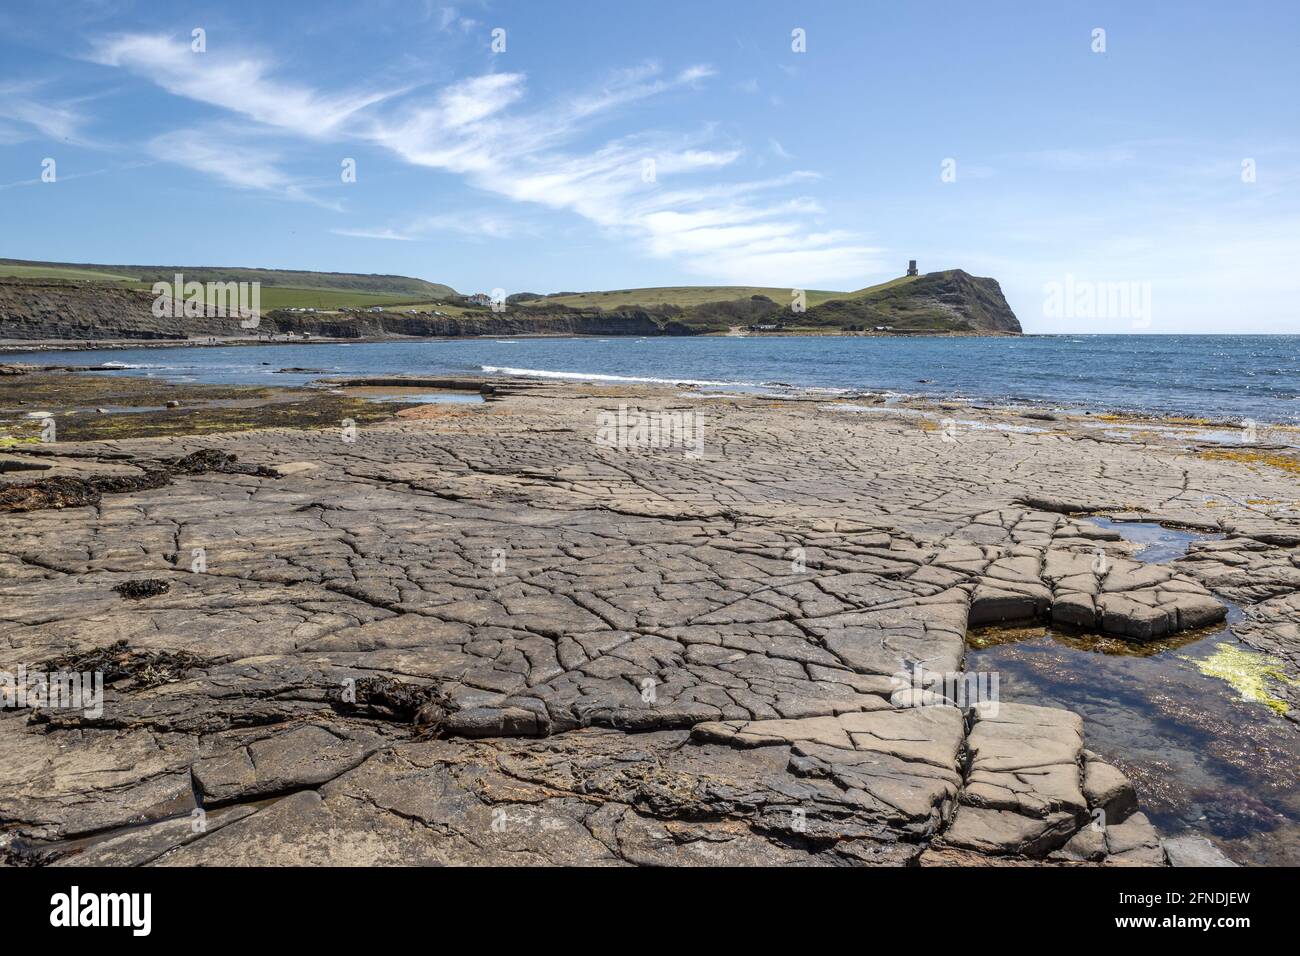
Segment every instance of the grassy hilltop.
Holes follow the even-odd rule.
[[[606,309],[631,306],[674,305],[685,309],[710,303],[748,299],[754,296],[763,296],[785,308],[792,301],[792,289],[787,287],[710,286],[684,286],[680,287],[653,287],[619,290],[576,293],[564,293],[538,297],[548,303],[578,308],[593,307]],[[821,290],[805,290],[806,305],[810,308],[831,300],[857,297],[909,282],[918,277],[905,276],[852,292]]]
[[[0,276],[28,279],[60,279],[75,282],[109,283],[128,288],[150,289],[155,281],[171,282],[176,273],[182,273],[187,281],[210,282],[260,282],[263,310],[306,307],[321,309],[364,308],[389,305],[398,306],[457,296],[456,291],[449,286],[404,276],[261,269],[256,268],[79,264],[0,259]]]
[[[779,325],[784,331],[827,332],[955,333],[1018,334],[1021,327],[1006,302],[996,280],[971,276],[959,269],[914,276],[903,276],[853,291],[805,290],[806,312],[791,312],[791,288],[723,286],[660,287],[540,296],[515,296],[513,301],[521,308],[553,307],[590,308],[666,307],[680,310],[679,322],[696,332],[720,332],[734,327]]]

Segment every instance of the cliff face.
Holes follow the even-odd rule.
[[[996,278],[974,277],[962,270],[951,271],[927,274],[911,284],[914,300],[960,317],[972,325],[976,331],[1022,334],[1021,324],[1008,304]]]
[[[995,279],[974,277],[960,269],[926,274],[915,279],[862,295],[829,301],[808,310],[804,317],[807,324],[845,327],[850,325],[872,329],[882,326],[901,332],[958,332],[988,334],[1021,334],[1022,329]]]
[[[674,333],[674,328],[662,326],[651,312],[638,309],[624,309],[616,311],[578,310],[532,314],[515,310],[499,314],[489,311],[469,313],[460,317],[443,317],[427,314],[368,313],[343,317],[274,312],[262,321],[262,330],[279,332],[292,332],[342,338],[375,338],[393,335],[421,337],[495,336],[527,334],[626,335],[649,336]]]
[[[486,310],[458,317],[397,313],[308,314],[279,311],[264,315],[257,330],[242,329],[235,317],[157,317],[152,314],[153,294],[107,284],[76,284],[53,280],[0,280],[0,340],[182,340],[190,336],[253,337],[260,333],[294,333],[336,338],[381,338],[387,336],[448,336],[543,334],[636,335],[691,334],[691,330],[652,310],[631,308],[608,311],[554,308],[535,312],[515,310],[499,314]]]
[[[238,335],[238,324],[234,319],[206,318],[176,319],[155,317],[150,310],[155,297],[149,292],[107,284],[85,285],[52,280],[0,280],[0,340],[115,339],[157,339],[182,338],[186,335]]]

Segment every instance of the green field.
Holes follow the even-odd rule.
[[[442,311],[450,315],[460,314],[458,307],[433,304],[458,294],[448,285],[402,276],[241,268],[81,264],[0,259],[0,277],[41,279],[50,278],[81,282],[110,282],[148,290],[157,281],[171,281],[178,272],[190,282],[260,281],[263,311],[287,308],[310,308],[332,310],[378,306]],[[791,303],[791,288],[778,287],[722,286],[678,286],[596,291],[544,297],[519,303],[516,307],[557,305],[575,308],[615,309],[620,307],[671,305],[690,309],[709,303],[743,300],[764,295],[783,308]],[[848,299],[879,292],[913,281],[917,277],[901,277],[856,291],[806,290],[806,303],[809,308],[837,299]]]
[[[468,309],[441,301],[424,301],[415,303],[408,303],[395,306],[389,310],[398,313],[404,313],[412,309],[420,313],[429,313],[438,312],[445,316],[458,318],[468,314],[482,316],[482,309]]]
[[[559,296],[552,296],[522,304],[557,304],[571,307],[611,309],[634,305],[649,306],[665,304],[689,307],[713,302],[745,299],[757,295],[766,296],[780,305],[788,305],[791,300],[791,288],[724,286],[686,286],[682,287],[654,287],[622,290],[590,292]],[[823,290],[807,290],[807,304],[812,305],[848,294]]]
[[[538,300],[530,300],[532,304],[556,304],[565,306],[610,309],[634,305],[649,306],[667,304],[687,308],[714,302],[746,299],[756,295],[766,296],[782,307],[790,305],[792,289],[787,287],[701,286],[653,287],[607,291],[598,291],[546,297]],[[851,298],[877,292],[913,281],[918,277],[904,276],[851,292],[824,290],[806,290],[806,304],[811,307],[830,300]]]
[[[178,272],[186,281],[211,282],[260,282],[263,304],[269,308],[304,306],[322,308],[362,307],[375,304],[423,301],[457,295],[450,286],[405,276],[221,267],[113,265],[46,262],[0,258],[0,275],[22,278],[53,278],[71,281],[103,281],[148,288],[156,281],[171,282]],[[279,298],[272,304],[267,292],[272,289],[291,290],[291,294]],[[301,293],[314,293],[318,297],[312,301]],[[337,295],[331,300],[325,293]]]
[[[882,292],[886,290],[911,283],[916,281],[922,277],[918,276],[903,276],[845,294],[832,298],[854,298]]]
[[[314,308],[320,310],[337,310],[347,308],[366,308],[377,306],[396,308],[401,307],[409,308],[422,301],[427,302],[427,297],[344,291],[327,289],[295,288],[263,285],[260,292],[262,312],[291,308]]]
[[[54,278],[72,281],[95,281],[128,282],[136,281],[132,276],[76,267],[53,265],[31,265],[19,264],[9,260],[0,260],[0,277],[33,278]]]

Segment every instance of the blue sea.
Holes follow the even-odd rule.
[[[709,389],[738,390],[799,388],[838,394],[867,391],[1081,410],[1114,410],[1286,424],[1300,423],[1300,336],[1053,335],[1006,338],[766,337],[551,338],[427,340],[376,343],[122,349],[11,355],[4,360],[48,364],[84,364],[104,367],[106,374],[151,375],[178,381],[233,384],[289,385],[307,382],[325,375],[525,375],[574,380],[692,383]],[[310,367],[310,373],[277,373],[283,367]]]

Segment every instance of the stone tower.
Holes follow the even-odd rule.
[[[916,260],[909,260],[906,276],[917,276],[918,274],[917,264]]]

